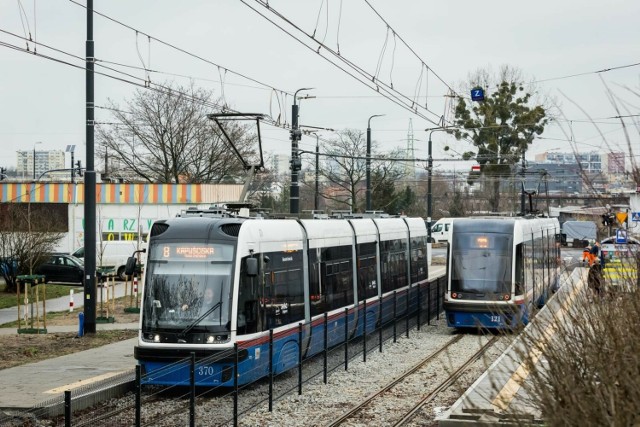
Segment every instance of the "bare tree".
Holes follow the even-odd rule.
[[[213,101],[213,92],[188,86],[188,88],[167,84],[161,89],[137,90],[124,109],[111,101],[110,105],[116,124],[98,126],[98,139],[100,153],[108,157],[108,175],[149,182],[178,183],[213,183],[241,175],[243,167],[241,162],[228,145],[219,128],[207,119],[206,115],[220,110]],[[240,153],[248,158],[253,155],[257,137],[249,132],[249,128],[234,122],[226,122],[225,130]]]
[[[44,204],[18,204],[9,203],[0,205],[0,271],[7,285],[6,292],[16,292],[17,286],[17,276],[34,274],[35,269],[53,250],[58,241],[64,236],[63,231],[67,225],[63,223],[63,218],[56,214],[56,210]]]
[[[322,193],[322,197],[332,202],[334,206],[344,209],[349,209],[353,211],[360,209],[366,190],[366,139],[363,131],[352,129],[346,129],[338,133],[338,138],[323,144],[321,150],[324,156],[319,174],[327,184]],[[371,175],[378,174],[378,182],[385,182],[386,177],[393,173],[398,177],[401,175],[400,167],[396,168],[394,159],[399,158],[397,150],[385,157],[378,153],[376,142],[372,142],[371,151]]]

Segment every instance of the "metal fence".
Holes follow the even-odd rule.
[[[321,376],[326,385],[329,373],[341,369],[348,370],[350,364],[360,359],[365,362],[369,353],[376,351],[382,352],[384,344],[392,344],[402,335],[409,336],[412,329],[418,330],[440,316],[445,288],[445,278],[441,277],[427,283],[404,290],[402,297],[394,291],[391,302],[383,305],[378,299],[376,319],[389,319],[385,322],[379,321],[357,337],[349,337],[349,321],[345,322],[344,338],[339,345],[330,346],[327,331],[328,315],[324,316],[323,350],[309,358],[303,358],[302,346],[304,322],[298,324],[298,350],[296,366],[276,375],[273,370],[273,354],[274,330],[269,333],[269,374],[264,379],[243,386],[237,385],[237,374],[234,387],[196,387],[195,373],[198,368],[223,360],[233,362],[232,372],[238,372],[239,354],[247,350],[236,345],[234,349],[196,360],[195,354],[162,368],[167,371],[188,369],[190,375],[183,383],[170,386],[148,386],[139,366],[134,370],[104,380],[98,383],[68,391],[25,412],[0,416],[0,426],[113,426],[191,425],[236,425],[242,415],[264,404],[270,412],[276,409],[275,402],[291,393],[303,394],[305,384]],[[345,308],[346,320],[355,308]],[[366,302],[358,308],[366,312]],[[362,322],[367,326],[368,322],[365,313]]]

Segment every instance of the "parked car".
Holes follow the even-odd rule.
[[[53,254],[42,264],[40,264],[35,270],[35,274],[45,275],[45,283],[52,282],[84,283],[84,266],[83,261],[71,255],[61,254]]]
[[[137,242],[133,241],[104,241],[101,245],[99,242],[96,246],[96,266],[99,268],[109,267],[113,268],[117,276],[120,280],[126,280],[125,269],[127,260],[138,248]],[[83,260],[85,255],[83,246],[75,251],[72,255]]]

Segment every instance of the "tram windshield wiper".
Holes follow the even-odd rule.
[[[179,336],[183,336],[185,335],[192,329],[196,326],[205,318],[215,311],[216,309],[221,308],[222,304],[222,302],[220,301],[211,307],[200,316],[189,324],[184,330],[180,332]]]
[[[218,302],[208,309],[200,316],[189,324],[178,336],[184,337],[187,333],[201,322],[205,318],[211,314],[217,309],[220,308],[220,324],[222,321],[222,301],[224,288],[224,284],[222,281],[220,284],[220,297]]]

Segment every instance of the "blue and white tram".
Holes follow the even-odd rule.
[[[457,219],[453,220],[451,241],[447,258],[448,284],[444,304],[448,326],[459,328],[510,328],[528,323],[534,305],[540,306],[544,304],[558,278],[559,245],[555,242],[560,231],[557,219],[530,217],[489,217]]]
[[[422,218],[388,218],[304,220],[282,219],[215,218],[204,215],[156,221],[151,228],[146,256],[139,338],[134,354],[142,368],[144,383],[166,385],[189,383],[189,365],[177,363],[195,352],[197,363],[196,384],[200,386],[234,386],[235,355],[229,355],[238,344],[237,384],[249,383],[269,374],[270,335],[273,335],[273,373],[277,374],[298,365],[300,351],[305,358],[318,353],[324,349],[324,318],[327,314],[327,341],[329,346],[344,342],[346,330],[350,338],[373,330],[381,322],[416,309],[420,292],[411,292],[415,286],[428,286],[427,230]],[[205,294],[214,295],[213,300],[204,300]]]

